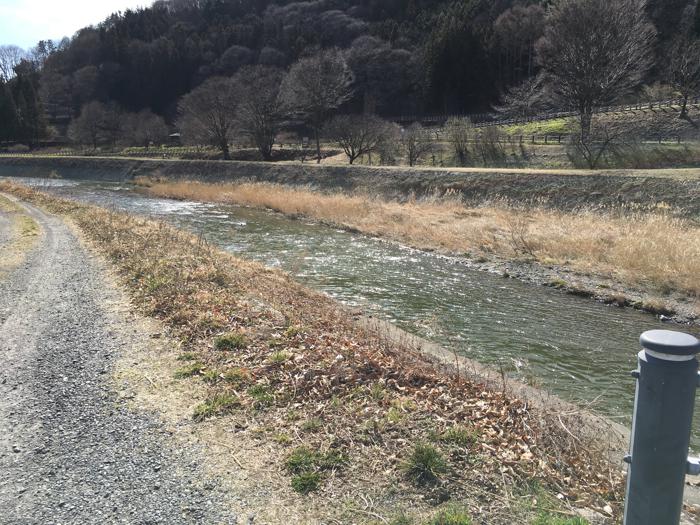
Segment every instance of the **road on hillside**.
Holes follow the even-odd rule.
[[[197,451],[172,449],[167,432],[155,418],[134,411],[120,401],[112,384],[111,370],[117,356],[138,338],[132,327],[105,306],[111,289],[74,234],[61,220],[26,205],[27,212],[44,230],[25,264],[0,281],[0,524],[84,524],[131,523],[135,524],[236,523],[236,518],[223,507],[224,491],[204,475]],[[6,227],[8,221],[0,221],[0,228]]]

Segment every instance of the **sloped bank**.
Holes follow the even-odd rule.
[[[542,171],[516,170],[456,170],[352,166],[338,166],[292,163],[280,163],[129,159],[108,157],[0,157],[0,176],[27,176],[44,177],[53,174],[63,178],[123,182],[138,176],[160,176],[172,180],[196,180],[204,182],[243,181],[268,182],[293,185],[310,185],[323,190],[364,192],[394,199],[449,193],[462,196],[467,202],[481,202],[485,200],[504,199],[524,203],[534,202],[566,211],[586,207],[616,207],[621,205],[643,209],[669,207],[675,215],[690,217],[700,216],[700,170],[602,171],[598,172],[557,170]]]

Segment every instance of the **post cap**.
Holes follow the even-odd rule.
[[[664,354],[679,356],[687,356],[694,355],[700,352],[700,341],[692,335],[680,332],[664,330],[651,330],[642,334],[640,338],[640,343],[643,349]]]

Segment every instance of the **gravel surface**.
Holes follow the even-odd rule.
[[[0,493],[0,524],[179,523],[237,523],[236,517],[224,508],[227,494],[204,474],[197,450],[174,450],[168,434],[155,417],[129,409],[114,391],[111,374],[116,357],[140,335],[107,307],[110,290],[99,270],[69,228],[59,219],[26,205],[28,212],[44,229],[38,245],[25,264],[0,282]]]

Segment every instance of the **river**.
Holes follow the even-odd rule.
[[[551,289],[468,268],[457,260],[414,250],[391,243],[301,220],[292,220],[275,213],[233,206],[185,202],[145,197],[129,185],[68,180],[20,179],[57,195],[166,221],[180,228],[202,235],[209,241],[234,254],[291,272],[302,283],[326,293],[346,304],[363,309],[408,331],[482,363],[506,370],[511,376],[576,403],[590,405],[597,411],[626,424],[630,422],[635,384],[629,373],[636,365],[639,334],[648,329],[668,328],[653,316],[633,310],[609,306]],[[700,447],[700,439],[693,439],[694,448]],[[696,416],[696,430],[700,430],[700,423]]]

